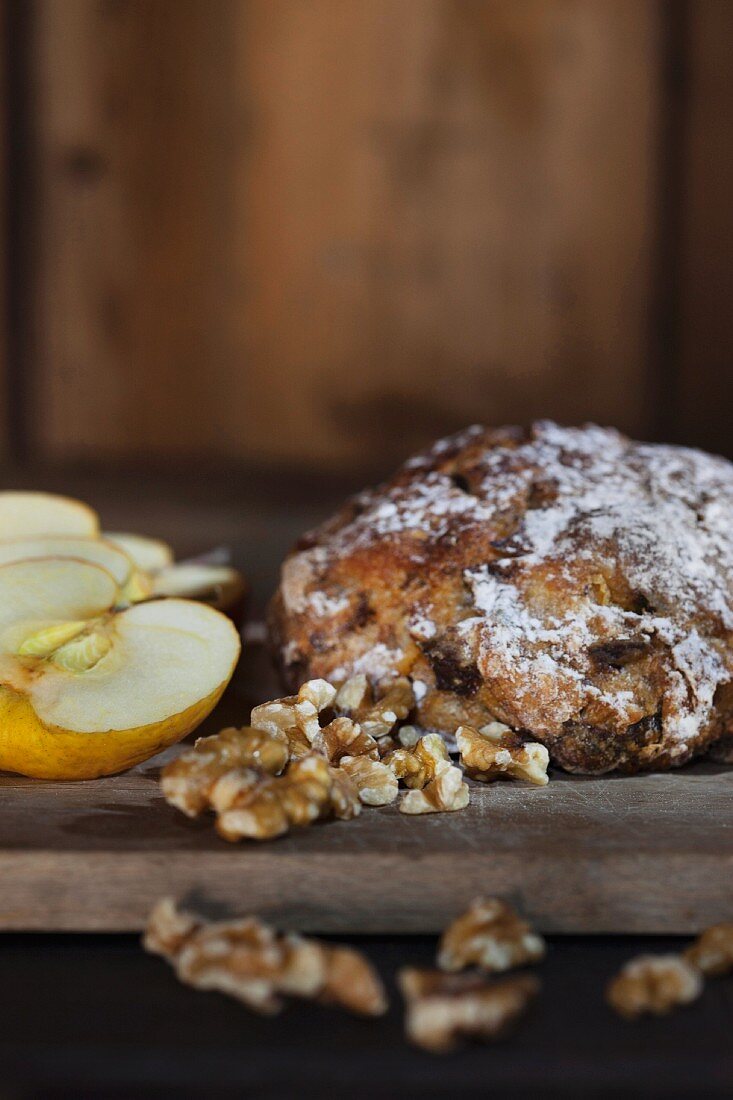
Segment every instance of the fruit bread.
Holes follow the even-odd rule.
[[[635,443],[613,430],[592,426],[565,428],[542,421],[529,429],[471,427],[407,461],[390,481],[349,501],[337,515],[301,540],[283,564],[281,582],[270,609],[271,637],[284,678],[293,686],[312,676],[337,682],[361,672],[375,683],[400,673],[412,679],[418,703],[413,722],[451,735],[461,723],[479,727],[497,719],[548,748],[552,762],[572,772],[591,773],[661,769],[683,764],[733,730],[733,464],[683,447]]]

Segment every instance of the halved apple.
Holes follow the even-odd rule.
[[[149,574],[155,573],[173,563],[174,557],[172,548],[166,543],[160,540],[129,533],[104,532],[102,537],[109,542],[122,549],[132,560],[139,569]]]
[[[0,540],[32,537],[39,535],[61,535],[97,537],[99,531],[99,522],[96,513],[84,503],[68,497],[41,492],[0,491]]]
[[[50,558],[0,565],[0,769],[44,779],[85,779],[113,773],[131,767],[185,736],[210,713],[231,677],[241,648],[238,634],[229,619],[204,604],[180,599],[156,600],[115,611],[120,589],[107,571],[89,562]]]

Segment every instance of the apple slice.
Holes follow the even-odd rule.
[[[228,618],[204,604],[181,599],[157,600],[114,611],[120,592],[111,575],[97,565],[66,559],[45,559],[0,565],[0,769],[45,779],[86,779],[129,768],[185,736],[201,722],[215,705],[234,671],[240,648],[239,635]]]
[[[69,558],[92,563],[102,567],[110,573],[119,587],[124,588],[128,583],[135,570],[134,564],[129,556],[122,550],[108,541],[100,539],[65,536],[41,536],[36,538],[14,539],[0,542],[0,566],[11,562],[49,558]]]
[[[83,502],[63,496],[41,492],[25,492],[5,491],[0,493],[0,540],[32,537],[38,535],[65,535],[87,537],[96,537],[100,531],[97,514]]]
[[[202,562],[191,561],[172,564],[155,573],[152,579],[152,595],[157,596],[168,596],[185,597],[201,601],[219,610],[230,611],[241,601],[245,591],[245,584],[242,576],[236,569],[226,566],[213,565]]]
[[[112,533],[104,532],[102,537],[124,551],[132,560],[139,569],[149,574],[153,574],[171,564],[174,559],[173,551],[170,546],[161,540],[128,533]]]

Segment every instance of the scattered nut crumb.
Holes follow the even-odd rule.
[[[321,755],[313,754],[292,762],[282,776],[263,778],[244,771],[223,777],[212,791],[212,807],[218,813],[216,829],[225,840],[234,841],[244,838],[269,839],[285,834],[292,826],[302,826],[331,816],[344,820],[357,816],[361,808],[356,788],[346,772],[333,768]]]
[[[540,989],[540,983],[534,975],[524,974],[489,983],[481,976],[472,974],[448,975],[440,971],[406,968],[399,971],[398,980],[407,1005],[405,1027],[407,1038],[415,1044],[433,1053],[446,1053],[455,1049],[463,1038],[491,1040],[503,1036],[525,1011]]]
[[[469,966],[477,966],[485,970],[499,972],[538,961],[544,957],[546,948],[543,938],[533,932],[528,924],[508,905],[500,899],[479,899],[473,901],[465,913],[452,922],[443,934],[438,951],[438,964],[443,970],[457,971]]]
[[[548,781],[547,770],[549,762],[549,753],[545,746],[536,742],[526,742],[507,726],[499,722],[493,722],[478,730],[470,726],[459,726],[456,736],[461,762],[471,778],[484,782],[504,776],[525,780],[535,785],[546,785]]]
[[[283,1008],[283,996],[299,997],[339,1006],[359,1014],[380,1015],[388,1009],[386,995],[380,979],[366,958],[351,948],[328,945],[293,934],[281,935],[254,917],[228,922],[209,922],[179,911],[171,899],[162,899],[151,912],[143,942],[146,950],[163,956],[172,964],[180,980],[199,989],[220,991],[234,997],[249,1007],[263,1014],[275,1014]]]
[[[721,923],[705,930],[698,938],[684,953],[685,959],[707,976],[721,976],[733,972],[733,923]]]
[[[267,774],[276,775],[286,766],[289,756],[287,740],[279,730],[264,731],[247,727],[239,729],[230,727],[213,736],[198,739],[194,746],[164,768],[161,777],[161,788],[166,801],[190,817],[195,817],[208,807],[211,789],[222,776],[236,768],[256,768]]]
[[[618,1014],[628,1019],[635,1019],[644,1014],[664,1015],[676,1007],[691,1003],[701,994],[703,983],[699,970],[679,955],[643,955],[629,961],[609,984],[606,993],[607,1002]]]
[[[391,768],[383,762],[374,760],[367,756],[345,757],[340,761],[340,768],[347,773],[357,789],[360,800],[364,805],[377,806],[387,805],[395,801],[398,795],[398,782]]]

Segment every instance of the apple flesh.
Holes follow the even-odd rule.
[[[25,492],[5,491],[0,493],[0,540],[26,538],[42,535],[96,537],[99,533],[99,522],[96,513],[84,503],[67,497],[40,492]]]
[[[67,559],[48,558],[0,565],[0,769],[45,779],[84,779],[117,772],[138,763],[185,736],[210,713],[231,678],[240,650],[239,635],[228,618],[204,604],[182,599],[153,600],[116,611],[121,592],[110,573],[95,564]]]
[[[168,544],[160,540],[129,533],[104,532],[102,537],[125,552],[132,560],[139,570],[149,574],[153,574],[173,563],[174,557],[172,549]]]
[[[106,569],[112,576],[119,587],[124,588],[129,582],[135,571],[135,565],[129,556],[122,550],[108,541],[101,539],[66,536],[39,536],[34,538],[16,539],[0,541],[0,566],[13,562],[51,558],[73,559],[92,563]]]

